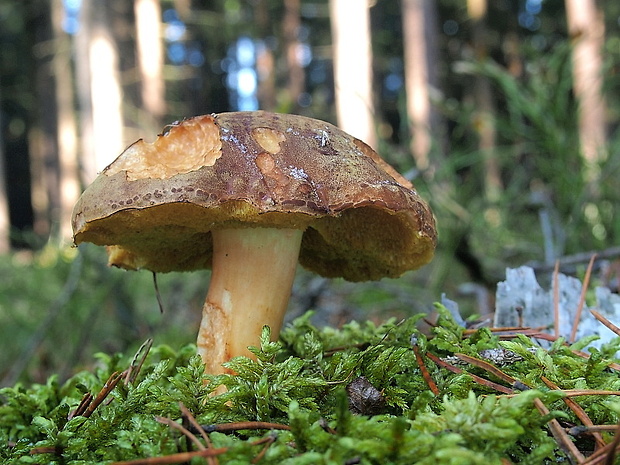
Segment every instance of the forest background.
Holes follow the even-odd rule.
[[[443,292],[468,313],[491,314],[495,287],[506,267],[530,264],[543,279],[559,259],[563,272],[580,274],[593,251],[599,252],[598,281],[617,290],[620,220],[614,216],[620,202],[620,167],[618,121],[620,109],[620,3],[589,0],[372,0],[172,0],[32,0],[20,2],[0,0],[0,348],[0,386],[20,380],[41,381],[52,372],[67,377],[78,367],[92,363],[94,352],[132,351],[147,338],[176,345],[194,340],[209,273],[159,275],[158,280],[164,314],[160,314],[151,275],[106,268],[104,251],[94,247],[71,248],[70,212],[82,189],[128,145],[140,137],[152,141],[165,124],[193,115],[225,111],[259,109],[295,113],[330,121],[370,144],[412,182],[433,208],[439,227],[439,245],[433,264],[397,279],[358,285],[302,273],[295,284],[291,316],[314,308],[318,322],[335,325],[354,318],[382,319],[430,311]]]

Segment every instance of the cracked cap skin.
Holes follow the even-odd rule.
[[[173,123],[152,144],[140,140],[131,145],[95,179],[78,200],[73,213],[74,243],[88,242],[108,246],[109,264],[130,269],[146,268],[155,272],[186,271],[210,267],[212,255],[211,231],[215,229],[259,227],[304,229],[299,260],[303,266],[321,275],[359,281],[399,276],[406,271],[421,267],[432,259],[436,242],[435,222],[429,207],[419,196],[411,184],[380,158],[368,145],[326,122],[306,117],[257,111],[253,112],[236,112],[199,116]]]

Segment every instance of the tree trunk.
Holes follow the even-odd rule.
[[[77,130],[74,109],[73,86],[70,39],[62,29],[63,11],[62,0],[52,0],[52,25],[56,46],[52,64],[56,89],[57,127],[59,181],[60,190],[59,195],[59,240],[63,243],[69,243],[72,237],[71,220],[72,211],[80,193],[80,185],[78,173],[77,152]]]
[[[56,237],[60,221],[60,175],[58,155],[56,87],[53,65],[54,51],[48,44],[53,43],[53,33],[50,18],[50,5],[39,5],[31,4],[31,22],[28,27],[33,31],[34,76],[37,99],[37,110],[35,122],[29,130],[28,139],[30,156],[31,182],[31,195],[34,215],[33,230],[40,237]]]
[[[97,174],[97,169],[95,165],[93,115],[93,105],[91,96],[89,56],[89,45],[92,32],[91,10],[93,2],[85,2],[80,5],[79,26],[78,31],[74,38],[74,47],[76,82],[76,94],[78,103],[79,131],[79,140],[80,148],[79,152],[80,180],[82,185],[86,186],[94,180]]]
[[[497,203],[503,189],[499,164],[495,153],[496,143],[496,129],[495,125],[496,113],[491,85],[488,78],[476,74],[473,87],[476,110],[474,128],[478,135],[478,145],[483,161],[483,173],[485,196],[487,201],[491,204]],[[468,13],[472,23],[472,42],[476,60],[483,61],[487,59],[488,55],[487,45],[488,41],[486,23],[487,0],[468,0]]]
[[[83,180],[85,184],[92,182],[96,175],[119,154],[124,147],[123,138],[122,93],[119,72],[119,59],[115,41],[110,29],[108,2],[95,3],[83,2],[80,11],[80,30],[76,38],[76,63],[81,121],[82,154],[81,161],[83,172]]]
[[[431,161],[429,157],[434,136],[438,135],[438,128],[437,115],[433,112],[430,99],[430,90],[432,86],[437,84],[433,66],[434,61],[437,57],[436,43],[435,4],[432,0],[402,0],[402,13],[404,44],[405,83],[407,116],[410,129],[410,150],[419,170],[429,170],[432,177]]]
[[[377,149],[377,139],[374,120],[374,104],[372,96],[372,59],[369,10],[368,0],[329,0],[332,34],[336,105],[338,124],[341,128]]]
[[[277,107],[276,80],[275,64],[276,60],[273,49],[268,41],[264,40],[258,45],[257,52],[256,63],[258,82],[258,86],[257,95],[260,109],[268,111],[275,111]],[[258,0],[255,4],[255,22],[257,26],[259,36],[264,38],[272,36],[271,26],[272,22],[269,16],[268,4],[267,0]]]
[[[283,22],[283,34],[285,45],[285,53],[288,72],[287,86],[288,94],[291,105],[291,112],[296,113],[299,109],[299,98],[305,88],[305,73],[301,63],[300,50],[301,44],[299,40],[299,30],[301,26],[300,15],[300,0],[284,0],[285,10]]]
[[[5,160],[4,147],[3,132],[0,130],[0,255],[6,255],[10,250],[10,222],[8,198],[7,180],[6,176],[7,176]],[[3,127],[2,112],[0,112],[0,128]]]
[[[606,139],[607,135],[606,122],[606,107],[603,96],[603,68],[602,51],[605,33],[603,15],[597,8],[595,0],[565,0],[569,33],[574,45],[572,54],[573,70],[573,88],[579,104],[579,111],[578,120],[581,151],[585,164],[585,171],[586,181],[595,183],[599,177],[600,162],[606,158]]]
[[[165,93],[165,83],[163,77],[164,54],[161,34],[162,22],[161,6],[159,0],[135,0],[134,7],[138,60],[140,74],[142,111],[140,115],[141,129],[153,133],[159,131],[162,125],[166,110]]]

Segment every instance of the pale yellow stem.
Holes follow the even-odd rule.
[[[211,282],[203,310],[203,316],[197,340],[198,351],[206,366],[206,373],[217,374],[227,372],[221,365],[235,356],[251,356],[247,346],[258,346],[263,325],[270,326],[273,340],[277,338],[286,312],[296,268],[303,231],[292,229],[260,228],[213,230],[213,257]]]

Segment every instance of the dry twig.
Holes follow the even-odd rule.
[[[577,448],[566,432],[555,418],[548,421],[549,428],[552,434],[559,446],[567,455],[572,464],[584,464],[585,458],[581,452]],[[543,416],[548,416],[550,412],[541,400],[537,398],[534,401],[536,407]]]
[[[511,394],[515,391],[512,389],[485,379],[471,373],[467,373],[475,382],[483,386],[485,386],[505,394]],[[438,365],[451,371],[454,373],[459,374],[463,373],[465,370],[462,369],[442,360],[438,357],[433,354],[428,353],[425,355]]]
[[[129,368],[124,372],[126,373],[124,381],[125,385],[134,383],[151,349],[153,344],[153,338],[148,338],[140,347],[134,356],[131,362]]]
[[[620,328],[611,322],[600,313],[597,311],[593,309],[590,310],[590,311],[596,319],[617,335],[620,336]]]
[[[575,414],[579,419],[586,427],[593,426],[593,423],[583,408],[572,399],[568,396],[563,399],[565,403]],[[602,437],[599,433],[592,433],[598,447],[604,447],[606,444]],[[551,381],[542,375],[541,380],[551,389],[556,390],[560,390],[559,386],[556,385]]]
[[[246,422],[239,422],[220,424],[206,425],[202,425],[201,428],[208,433],[213,432],[227,432],[243,430],[257,430],[261,429],[278,430],[290,430],[290,426],[283,424],[266,422],[256,421],[250,421]]]
[[[425,364],[418,345],[414,342],[412,344],[412,348],[414,352],[418,366],[425,381],[429,388],[435,395],[439,395],[440,392],[436,384],[432,378]]]
[[[589,283],[594,262],[597,255],[593,254],[590,259],[583,282],[581,291],[580,298],[573,323],[573,325],[569,341],[571,343],[575,342],[577,329],[580,321],[583,308],[585,303],[586,293],[589,286]]]

